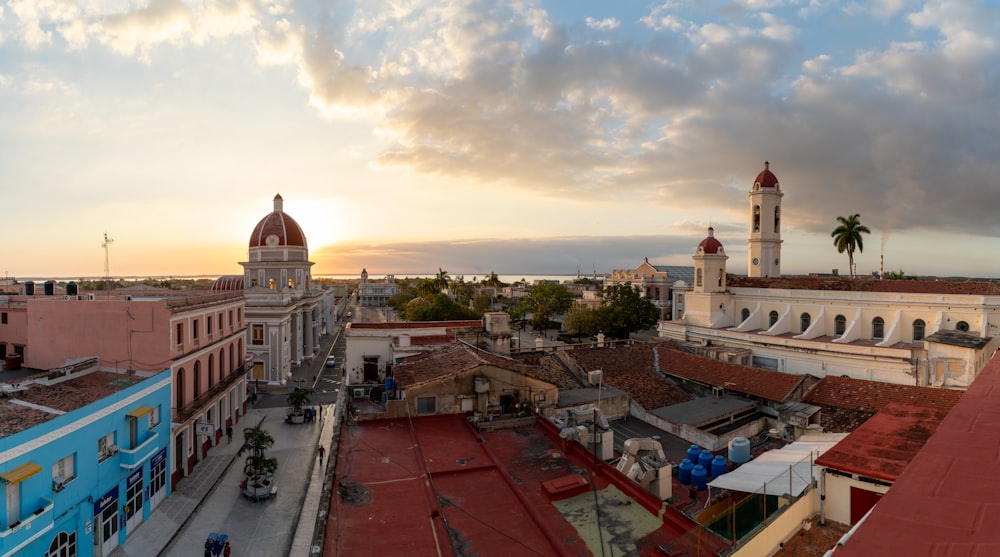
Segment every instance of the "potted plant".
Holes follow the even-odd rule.
[[[287,397],[289,408],[286,415],[286,422],[291,423],[303,423],[307,418],[306,413],[303,407],[309,404],[311,400],[310,396],[315,392],[311,389],[301,388],[296,387]]]
[[[265,430],[259,426],[244,428],[244,444],[238,452],[238,456],[242,456],[245,450],[248,454],[245,459],[243,483],[241,487],[244,495],[255,500],[268,497],[271,493],[274,473],[278,466],[277,458],[267,458],[266,452],[274,443],[273,437]]]

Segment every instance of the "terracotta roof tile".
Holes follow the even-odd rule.
[[[879,411],[888,404],[893,402],[938,408],[950,410],[962,395],[962,391],[894,384],[833,376],[827,376],[819,381],[807,394],[803,401],[811,404],[844,408],[874,413]]]
[[[773,401],[785,401],[802,381],[805,376],[797,375],[739,365],[688,354],[673,349],[658,347],[660,370],[667,374],[726,389],[725,390]]]
[[[769,277],[750,277],[734,275],[727,275],[727,283],[730,287],[787,289],[802,290],[825,290],[871,292],[976,295],[1000,295],[1000,287],[990,282],[982,281],[912,280],[880,280],[869,278],[851,279],[847,277],[839,278],[807,277],[803,276]]]
[[[604,382],[626,393],[645,409],[659,408],[691,400],[691,396],[656,372],[652,346],[637,346],[576,350],[569,353],[585,371],[602,369]]]
[[[407,358],[400,364],[394,367],[393,373],[399,386],[404,388],[466,371],[487,365],[516,372],[531,378],[550,383],[562,389],[574,389],[582,386],[566,370],[549,362],[516,360],[500,355],[480,350],[465,344],[453,344],[444,349]]]

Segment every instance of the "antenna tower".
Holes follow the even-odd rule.
[[[107,288],[107,283],[110,278],[109,255],[109,246],[115,241],[107,235],[106,231],[104,234],[104,240],[101,245],[105,252],[104,270],[105,286],[105,291]]]

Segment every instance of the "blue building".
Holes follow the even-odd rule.
[[[0,556],[86,557],[107,555],[147,518],[158,503],[169,495],[171,372],[167,370],[147,377],[98,371],[96,358],[86,363],[0,385],[7,397],[0,399],[0,509]]]

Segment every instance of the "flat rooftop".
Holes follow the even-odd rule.
[[[540,422],[533,426],[481,434],[463,417],[458,415],[367,421],[343,425],[338,453],[336,493],[332,499],[323,552],[325,556],[380,555],[475,555],[481,557],[519,555],[565,556],[607,554],[606,547],[615,555],[664,556],[659,546],[686,551],[690,557],[712,555],[730,545],[726,542],[668,506],[661,516],[649,511],[628,487],[611,481],[611,466],[592,464],[591,455],[574,442],[559,446],[551,437],[557,430]],[[580,490],[550,496],[547,482],[563,482],[576,477]]]

